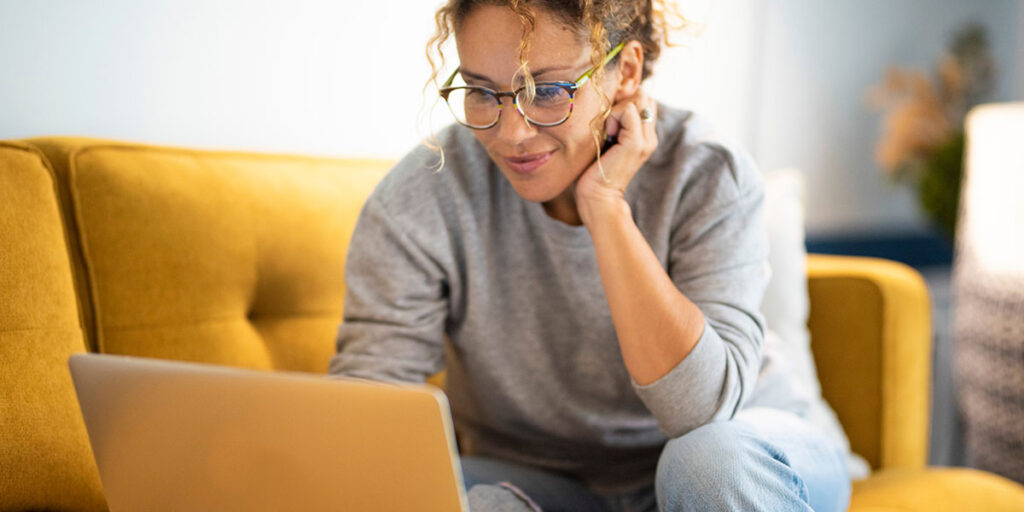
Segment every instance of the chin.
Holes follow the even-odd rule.
[[[551,190],[543,187],[533,187],[526,184],[518,184],[513,183],[513,187],[516,191],[524,200],[536,203],[547,203],[560,195],[562,191]]]
[[[503,169],[502,173],[505,179],[510,183],[512,187],[524,200],[536,203],[546,203],[560,196],[568,187],[571,183],[561,188],[549,180],[539,179],[537,175],[525,179],[513,172]]]

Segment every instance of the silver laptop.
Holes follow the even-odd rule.
[[[250,371],[210,365],[93,354],[75,354],[68,360],[110,511],[264,511],[311,510],[352,511],[468,511],[446,395],[431,386],[381,384],[357,380],[335,380],[311,375]]]

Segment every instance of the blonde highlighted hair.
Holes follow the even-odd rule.
[[[551,15],[562,24],[575,30],[581,41],[588,40],[591,50],[590,61],[597,69],[592,78],[602,103],[600,114],[591,121],[591,131],[600,157],[604,121],[610,113],[612,104],[600,87],[604,72],[600,64],[617,43],[637,40],[643,48],[642,80],[653,74],[653,65],[660,54],[662,45],[673,46],[668,34],[687,26],[687,22],[672,0],[449,0],[435,14],[436,31],[427,43],[426,56],[432,70],[424,89],[436,88],[438,76],[445,63],[445,56],[442,47],[462,25],[471,11],[480,6],[501,6],[510,8],[520,19],[525,30],[519,49],[519,69],[517,73],[530,96],[533,91],[534,81],[529,69],[527,59],[536,22],[535,13],[541,11]],[[433,135],[424,143],[440,155],[439,169],[443,167],[444,154]]]

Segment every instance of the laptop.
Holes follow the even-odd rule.
[[[439,389],[425,385],[405,385],[334,379],[312,375],[246,370],[211,365],[98,354],[74,354],[68,361],[110,511],[262,511],[305,510],[358,511],[468,511],[447,398]]]

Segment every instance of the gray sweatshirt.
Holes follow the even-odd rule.
[[[585,226],[570,226],[548,216],[541,205],[523,200],[505,179],[468,128],[454,125],[438,135],[446,157],[443,170],[433,172],[438,156],[423,146],[412,151],[383,179],[365,203],[353,235],[346,265],[346,303],[337,341],[338,351],[329,368],[333,375],[388,381],[420,382],[433,373],[447,368],[446,390],[463,452],[493,456],[568,474],[600,492],[623,492],[650,484],[663,443],[711,421],[728,419],[751,401],[804,414],[808,405],[782,374],[758,376],[770,369],[763,356],[765,326],[759,308],[768,278],[766,237],[762,223],[763,186],[758,170],[747,154],[712,138],[708,129],[690,113],[661,106],[656,126],[660,145],[625,190],[634,220],[675,285],[706,315],[703,333],[693,351],[669,373],[649,385],[639,386],[626,371],[598,269],[593,242]]]

